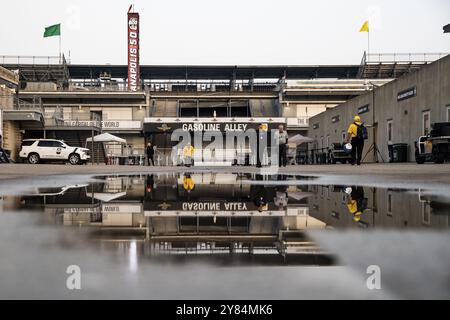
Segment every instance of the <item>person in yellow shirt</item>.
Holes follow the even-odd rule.
[[[187,191],[189,192],[193,190],[195,186],[195,183],[193,179],[190,174],[185,174],[183,178],[183,188]]]
[[[359,222],[365,209],[367,208],[367,200],[365,196],[363,187],[359,187],[353,186],[355,187],[348,187],[345,192],[347,193],[347,208],[350,214],[352,215],[355,222]]]
[[[363,150],[364,146],[364,138],[361,133],[363,125],[359,116],[355,116],[353,123],[351,123],[347,131],[347,138],[346,143],[351,143],[352,147],[351,153],[352,159],[351,164],[353,165],[357,164],[358,166],[361,165],[362,155]]]
[[[195,150],[191,143],[188,143],[183,149],[183,155],[184,165],[188,167],[192,166],[193,158]]]

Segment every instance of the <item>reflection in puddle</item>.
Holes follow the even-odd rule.
[[[445,200],[415,191],[349,186],[326,186],[313,184],[314,178],[295,176],[269,176],[242,174],[187,173],[134,176],[117,176],[101,177],[95,183],[70,185],[59,188],[42,188],[9,202],[15,204],[15,209],[40,210],[47,224],[82,227],[92,246],[102,249],[111,249],[129,257],[130,269],[136,270],[139,259],[151,259],[155,261],[205,261],[220,265],[332,265],[337,262],[333,254],[318,246],[308,235],[308,231],[313,229],[390,228],[397,230],[408,228],[433,228],[446,229],[449,225],[449,206]]]

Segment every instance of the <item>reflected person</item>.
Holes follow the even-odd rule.
[[[353,221],[359,222],[363,213],[367,208],[367,198],[365,198],[364,188],[360,186],[355,186],[351,187],[347,187],[345,191],[348,196],[347,199],[347,208],[349,212],[353,217]]]

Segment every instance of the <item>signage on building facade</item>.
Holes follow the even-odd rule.
[[[102,121],[102,128],[106,130],[111,130],[115,129],[120,130],[127,130],[125,129],[132,130],[139,130],[143,127],[141,121],[117,121],[113,120],[115,121]]]
[[[248,122],[250,121],[234,121],[231,119],[227,119],[227,121],[216,121],[210,120],[203,122],[185,122],[179,121],[167,122],[169,121],[159,122],[155,121],[149,122],[144,122],[144,131],[158,133],[168,133],[177,130],[181,130],[187,132],[220,132],[224,133],[229,132],[233,132],[237,133],[244,132],[251,129],[255,130],[259,130],[262,123],[266,130],[270,130],[277,129],[280,124],[285,124],[284,120],[279,119],[275,119],[269,122],[266,118],[264,122],[256,121]]]
[[[415,97],[417,94],[417,88],[415,87],[413,87],[402,91],[398,93],[397,98],[398,101],[401,101],[406,100],[410,98]]]
[[[358,108],[358,114],[363,114],[369,112],[369,106],[368,104],[363,106],[362,106]]]
[[[144,202],[144,210],[149,211],[208,211],[206,212],[215,211],[225,211],[238,212],[257,211],[258,209],[254,202],[247,202],[209,201],[169,201],[161,202],[154,201],[150,202]],[[275,206],[274,202],[269,202],[266,210],[279,210],[279,207]]]
[[[142,130],[142,125],[141,121],[123,120],[100,121],[84,121],[70,120],[68,121],[64,121],[65,126],[77,127],[81,127],[100,126],[106,131],[111,130]]]
[[[128,42],[127,46],[128,50],[127,54],[128,58],[128,89],[131,91],[137,91],[139,88],[140,69],[139,60],[139,14],[134,12],[128,11]]]
[[[107,214],[122,213],[140,213],[142,212],[142,208],[141,204],[137,204],[119,203],[112,203],[108,204],[103,204],[102,207],[102,212]]]

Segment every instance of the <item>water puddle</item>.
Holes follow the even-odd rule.
[[[5,243],[18,243],[15,253],[20,256],[24,239],[28,239],[26,252],[35,244],[31,254],[38,262],[54,249],[59,258],[67,254],[75,260],[80,253],[78,264],[89,264],[93,257],[107,260],[91,264],[115,269],[123,275],[137,274],[149,268],[182,268],[196,271],[206,267],[230,268],[228,272],[242,268],[261,268],[264,279],[287,269],[287,275],[298,267],[330,268],[331,273],[336,272],[334,267],[347,266],[353,263],[361,268],[358,277],[364,277],[367,260],[377,261],[377,256],[386,257],[386,244],[391,236],[432,234],[448,236],[450,205],[448,198],[440,192],[437,196],[428,190],[373,187],[350,185],[323,185],[317,178],[304,176],[210,173],[166,174],[123,176],[103,176],[84,183],[29,188],[20,195],[3,195],[1,202],[0,227],[2,231],[0,250],[6,256],[13,253]],[[401,297],[404,292],[400,285],[388,292],[383,292],[383,297],[389,297],[394,292]],[[0,275],[7,284],[7,273],[12,270],[0,263]],[[316,287],[318,298],[328,294],[320,289],[323,285],[313,282],[310,287]],[[358,251],[370,256],[363,263],[355,262]],[[427,247],[416,250],[425,250],[431,259],[438,255],[443,259],[441,251],[431,252]],[[448,285],[436,289],[438,297],[449,294]],[[160,269],[157,276],[172,282],[171,276]],[[402,242],[393,245],[402,253],[402,248],[415,249]],[[25,264],[30,260],[14,256],[15,264]],[[449,273],[447,268],[436,281],[448,280]],[[345,297],[345,285],[336,289]],[[198,268],[185,267],[190,265],[202,266]],[[5,290],[1,290],[0,295],[5,296]],[[76,249],[78,254],[69,254]],[[291,278],[280,281],[291,282]]]

